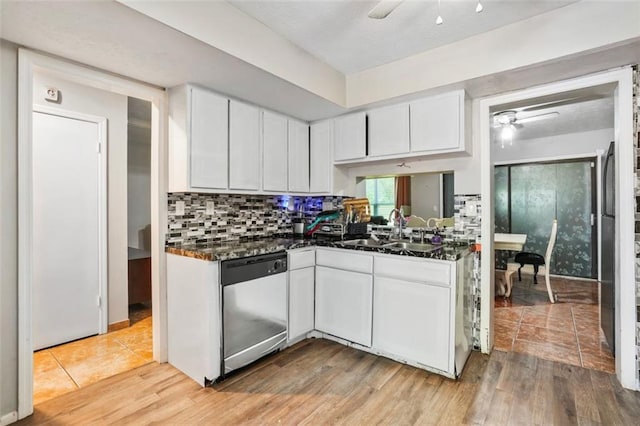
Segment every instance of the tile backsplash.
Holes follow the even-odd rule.
[[[171,193],[168,196],[168,230],[166,241],[168,246],[190,243],[203,243],[229,241],[241,241],[291,232],[291,219],[301,214],[308,219],[322,211],[342,208],[342,197],[305,197],[282,195]],[[178,203],[184,203],[183,207]]]
[[[480,194],[475,194],[471,195],[454,195],[454,232],[460,238],[465,237],[469,240],[479,242],[481,233],[482,206]],[[471,311],[472,325],[472,342],[474,349],[479,350],[480,346],[481,285],[480,252],[473,252],[473,258],[472,285],[471,289],[473,301],[473,306]]]

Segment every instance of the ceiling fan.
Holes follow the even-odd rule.
[[[493,120],[492,127],[499,130],[499,139],[501,143],[501,147],[504,148],[506,142],[507,143],[512,146],[513,137],[516,129],[522,128],[524,123],[532,122],[540,120],[549,119],[559,115],[559,112],[555,111],[539,114],[526,116],[522,116],[523,111],[526,115],[526,109],[520,110],[522,111],[510,110],[501,111],[493,114]]]
[[[383,19],[387,17],[393,10],[401,4],[405,0],[382,0],[372,9],[368,12],[368,17],[374,19]]]
[[[381,0],[374,8],[369,11],[368,17],[374,19],[384,19],[405,0]],[[440,14],[440,0],[438,0],[438,16],[435,22],[439,25],[443,23],[442,18]],[[480,0],[478,0],[475,10],[477,14],[478,13],[482,12],[484,8]]]

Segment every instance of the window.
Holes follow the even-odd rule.
[[[373,216],[382,216],[386,219],[390,215],[391,210],[395,208],[395,177],[386,177],[384,178],[374,178],[366,179],[366,195],[370,202]]]

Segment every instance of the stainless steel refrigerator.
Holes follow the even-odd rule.
[[[611,142],[604,162],[602,178],[603,182],[602,187],[602,213],[601,240],[602,244],[601,271],[601,296],[600,300],[601,322],[601,326],[612,353],[615,353],[615,232],[615,167],[614,142]]]

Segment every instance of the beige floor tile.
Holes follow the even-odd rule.
[[[74,381],[81,387],[91,384],[103,379],[140,366],[149,361],[125,348],[120,349],[122,350],[102,354],[93,358],[88,362],[85,360],[65,366],[65,368]]]
[[[125,347],[108,333],[104,335],[94,336],[52,348],[50,350],[63,367],[80,362],[104,355],[105,354],[121,350]]]
[[[78,387],[65,371],[65,370],[56,363],[56,367],[43,370],[37,370],[43,365],[38,361],[34,360],[33,402],[35,406],[40,403],[78,389]]]

